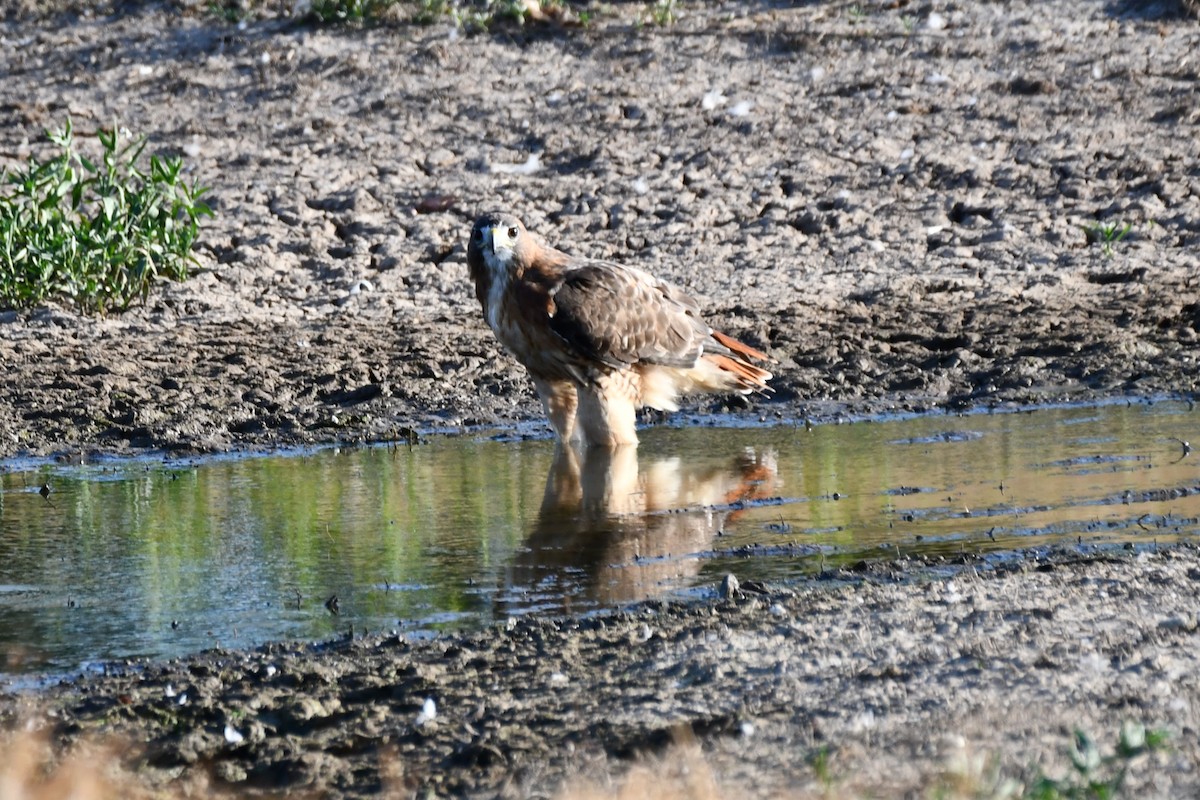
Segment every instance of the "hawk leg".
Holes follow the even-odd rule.
[[[628,374],[619,372],[599,377],[595,383],[579,389],[577,422],[582,429],[584,442],[588,445],[611,448],[623,445],[637,445],[635,396],[636,390]]]
[[[534,378],[533,383],[542,402],[549,421],[559,440],[565,443],[578,436],[576,428],[576,416],[578,405],[578,398],[575,386],[570,381],[550,381]]]

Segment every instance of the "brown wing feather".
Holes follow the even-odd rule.
[[[612,368],[620,369],[635,363],[643,363],[677,367],[689,367],[697,363],[711,330],[695,313],[696,303],[677,289],[639,270],[601,262],[584,262],[563,272],[562,282],[553,296],[555,309],[550,321],[551,328],[577,351]]]

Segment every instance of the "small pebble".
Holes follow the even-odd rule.
[[[749,101],[743,100],[731,106],[728,113],[732,116],[739,117],[743,117],[748,116],[753,108],[753,103]]]
[[[1189,632],[1195,631],[1197,627],[1197,620],[1195,616],[1189,615],[1173,615],[1164,619],[1158,623],[1158,627],[1163,630]]]
[[[416,721],[416,725],[420,727],[425,725],[436,719],[437,713],[436,702],[431,698],[425,698],[422,709],[417,716]]]
[[[490,164],[489,169],[492,173],[500,174],[531,175],[538,172],[542,169],[539,155],[535,153],[528,156],[525,162],[520,164],[504,163],[494,163]]]

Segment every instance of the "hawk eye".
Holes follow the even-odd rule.
[[[515,240],[517,237],[519,232],[516,227],[509,227],[507,231],[508,237]]]

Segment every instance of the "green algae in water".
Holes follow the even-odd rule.
[[[1200,459],[1181,443],[1195,437],[1196,415],[1185,402],[1165,402],[958,416],[939,415],[813,426],[651,428],[637,451],[586,454],[556,451],[552,442],[436,438],[416,447],[327,450],[301,455],[163,463],[144,461],[0,472],[0,672],[70,671],[102,660],[178,655],[210,647],[243,647],[280,639],[317,639],[350,631],[420,631],[491,624],[513,614],[582,612],[715,584],[730,570],[744,580],[797,581],[823,568],[901,555],[993,554],[1054,544],[1085,548],[1174,541],[1200,530]]]

